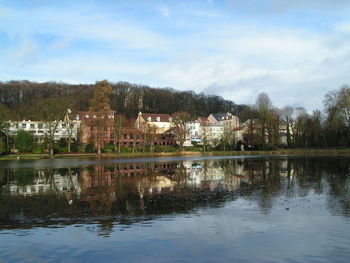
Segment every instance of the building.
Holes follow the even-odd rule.
[[[95,149],[100,149],[105,147],[109,143],[115,143],[115,132],[116,126],[114,117],[115,111],[109,109],[104,111],[98,112],[83,111],[77,112],[76,116],[76,120],[81,120],[80,131],[80,142],[84,144],[88,144],[92,143]]]
[[[173,127],[172,123],[172,119],[170,115],[168,114],[151,114],[139,112],[138,116],[135,122],[135,127],[140,130],[147,132],[147,129],[151,127],[152,129],[153,127],[156,134],[160,134],[165,132],[171,128],[172,127]]]
[[[34,135],[34,139],[38,142],[42,142],[45,138],[49,136],[53,130],[57,123],[57,126],[53,138],[55,141],[59,141],[61,139],[68,139],[69,137],[73,140],[78,140],[78,131],[81,123],[80,120],[72,120],[66,119],[63,121],[59,121],[58,123],[54,122],[34,121],[29,120],[15,121],[8,121],[9,125],[9,136],[15,136],[19,130],[27,131]]]
[[[192,142],[199,143],[199,144],[202,143],[201,130],[201,123],[197,120],[195,121],[190,121],[186,123],[186,129],[188,132],[186,138],[186,142],[185,140],[184,146],[192,146]]]
[[[221,114],[210,114],[208,117],[208,122],[211,124],[222,124],[231,128],[236,128],[240,126],[239,124],[239,120],[237,116],[233,115],[230,113],[223,114],[219,113]]]

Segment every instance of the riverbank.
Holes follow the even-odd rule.
[[[0,156],[0,160],[32,160],[39,159],[62,158],[68,158],[85,157],[89,158],[93,157],[104,158],[121,158],[144,157],[158,157],[181,156],[236,156],[277,155],[303,155],[310,156],[314,155],[319,156],[350,156],[350,148],[345,149],[283,149],[271,151],[223,151],[201,152],[183,151],[185,152],[159,153],[123,153],[119,154],[115,153],[104,153],[100,155],[93,153],[69,153],[55,154],[53,158],[47,154],[18,154],[6,155]]]

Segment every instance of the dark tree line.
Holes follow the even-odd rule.
[[[119,114],[123,114],[128,117],[135,118],[139,111],[150,113],[166,113],[170,114],[175,112],[182,111],[187,112],[193,116],[207,116],[211,113],[224,112],[232,112],[239,115],[245,107],[244,105],[237,105],[233,102],[216,95],[206,95],[202,93],[198,94],[192,91],[179,91],[169,88],[154,88],[144,85],[131,84],[126,82],[119,82],[117,83],[111,83],[114,92],[110,98],[111,108]],[[4,105],[13,112],[12,118],[17,119],[36,119],[36,113],[31,110],[33,105],[36,105],[40,100],[50,98],[62,98],[70,101],[71,107],[73,111],[82,110],[87,110],[89,106],[89,102],[93,95],[94,88],[94,84],[82,84],[76,85],[57,82],[36,83],[38,82],[22,81],[18,81],[0,82],[0,104]]]

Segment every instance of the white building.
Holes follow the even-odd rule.
[[[152,127],[155,129],[155,133],[159,134],[163,133],[169,129],[173,127],[172,120],[171,116],[168,114],[151,114],[139,112],[138,117],[135,122],[135,127],[140,130],[145,131],[146,131],[148,127],[146,126]]]
[[[192,142],[201,143],[203,143],[202,142],[201,123],[198,121],[190,121],[186,123],[186,128],[188,132],[186,140],[184,144],[184,146],[192,146]]]
[[[15,136],[19,130],[23,130],[29,132],[33,134],[36,140],[41,141],[49,134],[56,123],[54,122],[33,121],[29,120],[25,120],[21,121],[8,121],[9,125],[9,136]],[[56,130],[54,134],[54,140],[57,141],[61,139],[66,139],[70,136],[72,140],[77,140],[78,132],[80,125],[80,120],[74,120],[72,121],[59,121]]]

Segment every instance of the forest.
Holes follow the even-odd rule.
[[[231,101],[223,99],[222,97],[214,95],[197,94],[192,91],[178,91],[171,88],[152,88],[145,85],[131,84],[127,82],[120,82],[116,83],[110,83],[114,91],[110,98],[111,108],[117,112],[117,114],[122,114],[129,118],[136,118],[139,111],[146,113],[167,113],[169,114],[180,111],[185,111],[195,117],[202,116],[207,116],[211,113],[222,112],[231,112],[238,115],[245,109],[246,105],[238,105]],[[32,106],[47,98],[62,98],[70,104],[72,111],[87,110],[89,106],[89,102],[93,95],[94,84],[81,84],[77,85],[58,82],[50,82],[40,83],[23,80],[24,81],[18,81],[0,82],[0,104],[7,107],[11,113],[10,115],[13,120],[30,119],[38,119],[38,113],[32,110]]]

